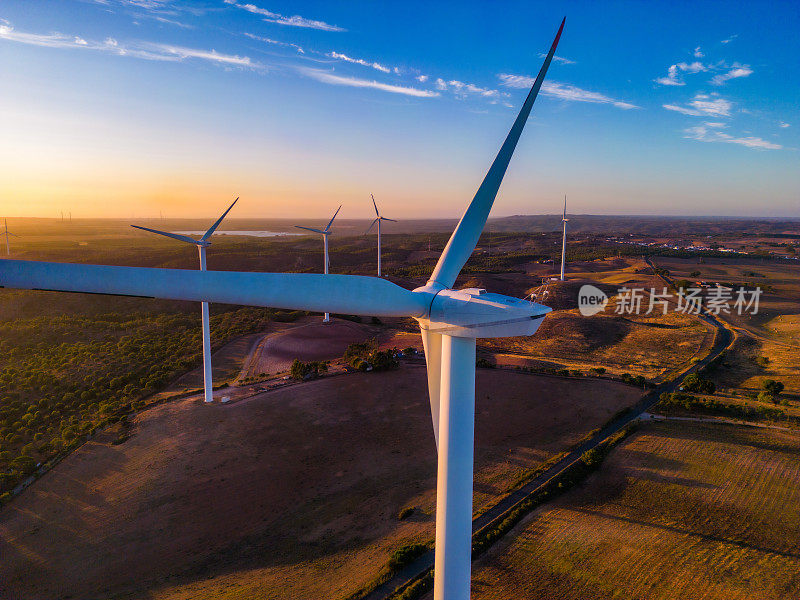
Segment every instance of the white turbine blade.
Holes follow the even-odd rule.
[[[371,194],[371,196],[375,210],[377,218],[381,218],[380,214],[377,208],[376,202],[374,198],[374,195]]]
[[[380,219],[381,218],[376,218],[371,224],[368,229],[367,231],[366,229],[365,235],[369,233],[373,227]]]
[[[469,206],[456,227],[429,280],[427,285],[438,285],[447,288],[452,287],[460,271],[469,258],[475,247],[481,234],[511,158],[553,57],[564,26],[563,21],[534,83],[508,135],[491,167]]]
[[[393,222],[397,222],[396,220],[388,218],[382,217],[380,217],[381,220]]]
[[[421,332],[427,368],[428,384],[432,422],[437,450],[439,441],[439,423],[442,353],[442,334],[433,333],[426,329],[421,327]]]
[[[342,207],[342,205],[340,205],[340,206],[337,210],[328,224],[325,229],[325,232],[328,232],[334,220],[338,214],[338,213]]]
[[[566,220],[566,196],[565,194],[564,207],[563,216],[563,220]]]
[[[239,198],[238,196],[230,206],[214,224],[208,229],[206,233],[202,236],[201,241],[205,241],[212,236],[214,232],[221,223],[230,210],[231,210],[238,200]]]
[[[146,231],[160,235],[168,237],[181,241],[197,245],[202,245],[202,240],[197,240],[191,237],[184,235],[161,231],[149,228],[136,225],[131,225],[131,227]]]
[[[326,235],[327,233],[328,232],[322,230],[308,227],[300,226],[295,225],[296,228],[298,228],[320,234]]]
[[[11,260],[0,260],[0,287],[105,294],[259,306],[295,310],[376,316],[421,316],[428,310],[424,295],[414,293],[381,278],[345,275],[208,271],[94,265]]]

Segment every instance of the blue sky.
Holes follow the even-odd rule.
[[[61,209],[79,216],[204,216],[214,214],[234,196],[242,195],[238,216],[323,216],[342,202],[344,217],[369,217],[373,192],[391,217],[458,217],[473,194],[503,140],[563,16],[568,18],[557,53],[492,215],[556,213],[566,192],[572,213],[800,216],[800,41],[800,5],[796,2],[651,3],[647,2],[346,3],[225,0],[63,0],[58,2],[5,0],[0,6],[0,124],[7,142],[0,150],[0,197],[9,216],[56,216]]]

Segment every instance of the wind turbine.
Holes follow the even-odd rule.
[[[202,323],[203,369],[204,381],[204,402],[209,403],[213,402],[213,379],[211,357],[209,305],[207,301],[201,301]],[[161,231],[135,225],[130,225],[135,228],[172,238],[184,242],[196,245],[199,251],[200,271],[206,271],[206,248],[211,244],[210,238],[225,217],[239,199],[238,197],[223,214],[206,232],[199,240],[184,235]]]
[[[4,219],[4,231],[0,235],[4,235],[6,239],[6,251],[7,249],[6,255],[10,255],[9,237],[18,237],[18,236],[9,232],[7,224],[7,219]]]
[[[566,238],[566,232],[567,222],[570,220],[566,218],[566,196],[565,194],[564,205],[564,209],[562,219],[563,228],[562,247],[562,252],[561,271],[560,278],[563,282],[565,278],[565,260]]]
[[[320,234],[323,236],[324,248],[324,273],[326,276],[329,272],[329,260],[328,241],[328,237],[331,233],[330,228],[342,206],[341,204],[335,213],[324,230],[295,225],[295,227]],[[325,312],[323,322],[330,322],[330,316],[329,312]]]
[[[377,234],[377,273],[378,278],[382,276],[381,271],[381,222],[384,221],[396,222],[396,220],[382,217],[379,212],[373,195],[371,195],[377,218],[373,221],[365,234],[369,232],[377,222],[378,227]]]
[[[415,318],[419,323],[425,350],[433,427],[438,453],[434,600],[468,600],[470,590],[476,339],[533,335],[551,308],[528,301],[475,289],[453,290],[456,278],[476,247],[501,183],[554,54],[564,26],[563,20],[553,43],[519,113],[491,167],[448,242],[427,284],[411,291],[378,277],[339,275],[200,271],[0,260],[0,285],[7,287],[111,294],[251,305],[322,312],[328,310],[350,314]]]

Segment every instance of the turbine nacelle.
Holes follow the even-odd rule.
[[[427,316],[417,318],[422,329],[434,333],[465,338],[494,338],[532,335],[538,328],[544,318],[552,309],[526,300],[489,292],[479,288],[470,288],[459,290],[446,289],[438,290],[430,285],[414,290],[415,293],[432,295]]]

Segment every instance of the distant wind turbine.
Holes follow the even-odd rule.
[[[371,196],[377,217],[371,224],[366,233],[368,233],[377,222],[378,227],[377,232],[377,273],[378,277],[382,277],[381,270],[381,222],[384,221],[396,222],[396,220],[382,217],[379,212],[373,195],[371,193]]]
[[[476,339],[533,335],[551,308],[525,300],[493,293],[477,288],[453,290],[456,280],[477,245],[511,159],[555,53],[564,25],[563,20],[552,45],[524,102],[495,159],[455,229],[426,284],[411,291],[378,277],[300,273],[266,273],[164,269],[10,260],[0,260],[0,285],[9,288],[98,293],[264,306],[282,309],[316,311],[329,310],[347,314],[415,318],[420,326],[425,352],[433,429],[438,452],[433,600],[469,600],[472,547],[472,519],[476,354]],[[402,391],[397,390],[398,400],[408,401]],[[328,236],[326,231],[310,230]]]
[[[331,233],[330,228],[342,206],[341,204],[335,213],[324,230],[295,225],[295,227],[320,234],[323,236],[324,246],[324,273],[326,276],[329,272],[329,260],[328,237]],[[330,313],[325,312],[323,322],[330,322]]]
[[[567,222],[570,220],[566,218],[566,196],[565,194],[564,205],[564,209],[562,219],[563,228],[562,247],[562,252],[561,271],[560,278],[563,282],[565,278],[565,260],[566,238],[566,232]]]
[[[213,402],[213,379],[211,358],[210,331],[209,302],[201,301],[202,319],[203,368],[204,380],[204,402],[209,403]],[[206,232],[199,240],[184,235],[161,231],[140,226],[132,225],[132,227],[192,244],[198,247],[201,271],[206,271],[206,248],[211,244],[210,238],[239,198],[238,197],[222,215]]]
[[[0,235],[5,235],[6,241],[6,250],[7,250],[6,254],[10,256],[9,236],[14,237],[18,237],[18,236],[9,232],[7,224],[7,219],[4,219],[4,231]]]

